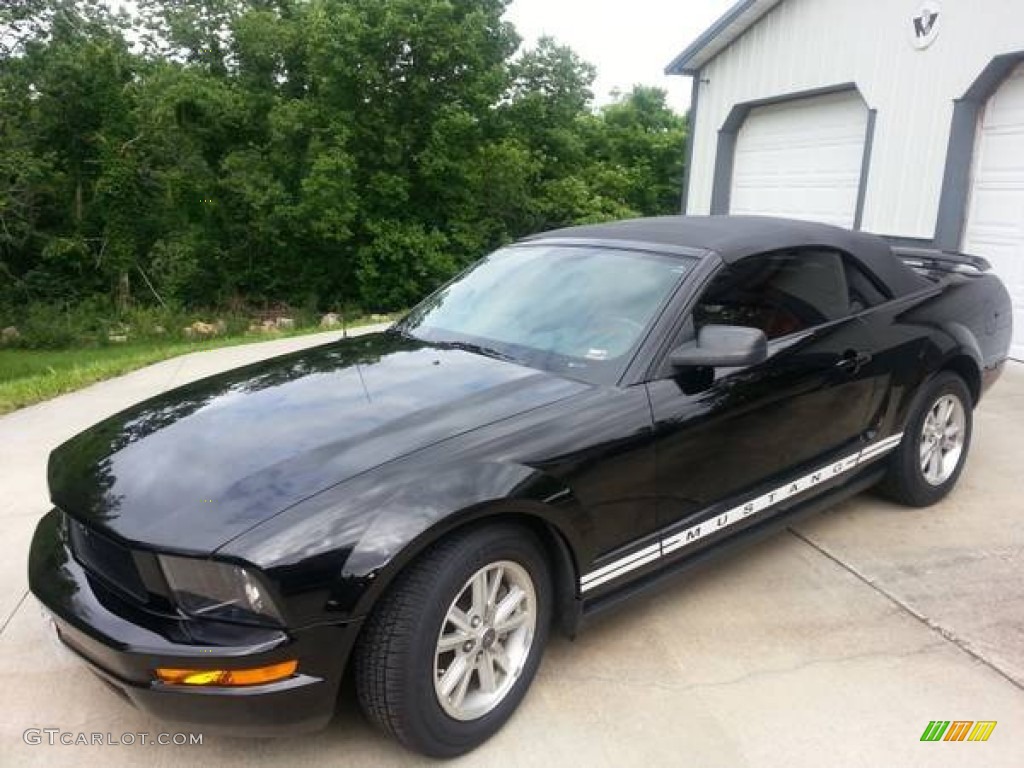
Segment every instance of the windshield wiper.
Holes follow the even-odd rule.
[[[509,362],[518,362],[516,358],[512,356],[493,348],[469,342],[457,341],[435,341],[437,342],[430,342],[446,348],[457,349],[498,359]]]

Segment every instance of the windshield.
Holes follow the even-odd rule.
[[[424,341],[465,346],[473,350],[598,383],[608,383],[618,379],[655,316],[676,285],[695,263],[693,259],[631,250],[593,246],[539,244],[503,248],[485,258],[415,308],[397,329]]]

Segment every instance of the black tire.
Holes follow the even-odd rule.
[[[354,661],[355,682],[358,701],[370,721],[410,749],[432,757],[454,757],[476,748],[501,728],[521,702],[537,670],[548,634],[552,605],[551,577],[543,546],[531,532],[516,525],[500,524],[458,533],[435,544],[400,574],[368,617],[355,650]],[[474,720],[458,720],[446,713],[438,699],[434,684],[436,644],[450,606],[474,574],[489,564],[510,560],[523,568],[534,585],[536,621],[531,642],[518,677],[496,707]]]
[[[970,448],[973,424],[972,399],[966,383],[955,373],[943,371],[932,378],[922,389],[907,423],[903,438],[898,448],[889,459],[888,471],[879,488],[883,495],[903,505],[921,507],[932,505],[946,496],[955,485],[963,469]],[[921,447],[920,443],[925,421],[930,411],[940,399],[947,396],[952,396],[958,399],[964,415],[963,439],[962,448],[955,468],[944,481],[934,485],[928,481],[922,468],[920,455]]]

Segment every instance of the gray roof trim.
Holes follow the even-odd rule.
[[[867,185],[870,169],[873,146],[877,109],[869,108],[867,112],[866,135],[863,149],[858,190],[855,206],[855,215],[852,230],[860,230],[862,226],[864,208],[866,197]]]
[[[723,215],[730,213],[731,199],[731,187],[736,146],[739,131],[752,109],[760,107],[846,91],[855,91],[864,100],[863,95],[852,81],[799,91],[786,93],[734,104],[731,109],[718,133],[715,160],[710,208],[710,213],[714,215]],[[862,184],[864,183],[862,158]],[[873,131],[873,122],[869,126]]]
[[[934,234],[934,242],[943,248],[954,249],[961,247],[966,225],[977,129],[980,116],[986,102],[1024,58],[1024,50],[996,55],[986,65],[961,98],[954,100],[943,178]]]
[[[689,189],[691,177],[698,110],[699,104],[700,78],[695,76],[691,80],[691,100],[689,110],[686,118],[687,132],[685,140],[685,162],[682,181],[680,213],[684,215],[688,213],[687,209],[689,198]]]
[[[703,65],[751,26],[782,0],[739,0],[733,6],[667,65],[664,71],[666,75],[695,75]]]

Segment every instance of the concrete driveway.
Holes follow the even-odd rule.
[[[520,711],[495,739],[457,764],[469,766],[837,766],[1023,766],[1024,756],[1024,366],[1013,366],[978,410],[972,456],[958,488],[943,504],[923,511],[899,508],[868,495],[698,572],[655,597],[638,601],[594,626],[574,642],[552,641],[535,685]],[[428,763],[378,736],[360,718],[349,691],[333,724],[321,733],[296,739],[244,740],[205,735],[202,746],[28,745],[22,739],[26,728],[48,728],[93,733],[175,732],[175,726],[149,720],[124,703],[56,644],[26,588],[25,561],[32,529],[48,507],[44,473],[47,451],[80,429],[144,397],[211,373],[337,337],[331,334],[190,354],[0,418],[0,511],[5,545],[0,565],[0,765],[239,765],[411,765]],[[989,742],[921,743],[919,738],[930,720],[998,720]]]

